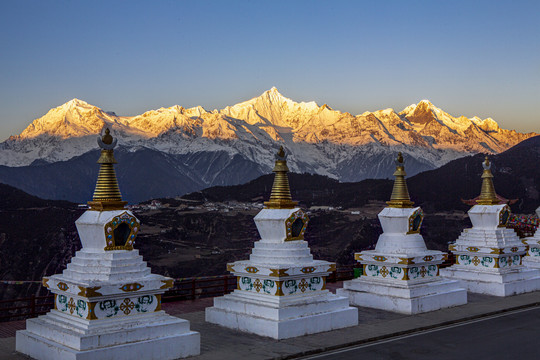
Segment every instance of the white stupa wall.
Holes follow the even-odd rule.
[[[536,229],[534,236],[523,239],[523,241],[528,247],[527,254],[523,259],[523,263],[526,267],[531,268],[540,269],[540,230]],[[540,206],[536,210],[536,214],[539,219],[540,217]]]
[[[302,240],[307,224],[307,217],[299,207],[292,209],[264,209],[254,218],[262,240],[256,241],[249,259],[228,264],[228,270],[237,276],[238,287],[233,293],[214,299],[214,306],[206,309],[206,321],[238,330],[278,339],[282,339],[357,325],[358,321],[358,310],[348,306],[348,299],[331,294],[326,288],[326,276],[335,269],[335,264],[326,261],[314,260],[306,241]],[[297,219],[301,219],[305,222],[299,233],[295,234],[291,224]]]
[[[449,249],[455,254],[456,264],[448,268],[441,270],[441,275],[447,278],[458,280],[471,292],[479,293],[503,297],[528,292],[540,290],[540,271],[528,269],[523,266],[522,260],[527,250],[527,245],[521,241],[513,229],[505,228],[510,212],[509,206],[502,204],[498,205],[475,205],[467,212],[473,224],[472,228],[464,230],[455,243],[450,245]]]
[[[18,331],[16,337],[16,347],[18,351],[37,359],[127,359],[132,359],[134,355],[139,359],[173,359],[200,354],[200,334],[189,329],[189,322],[166,314],[161,308],[161,295],[174,284],[172,279],[152,273],[137,250],[104,250],[111,243],[107,235],[115,232],[107,226],[115,219],[122,217],[129,225],[131,231],[125,241],[133,241],[140,225],[131,212],[123,210],[109,211],[86,211],[76,222],[83,246],[76,254],[63,272],[43,279],[43,283],[54,295],[54,309],[46,315],[27,320],[26,330]]]
[[[344,289],[338,289],[337,294],[348,297],[351,304],[407,314],[421,313],[465,304],[467,300],[466,291],[460,287],[458,282],[442,279],[439,275],[439,265],[447,258],[447,254],[439,251],[427,250],[423,237],[419,232],[423,215],[422,211],[419,207],[413,208],[402,208],[386,207],[378,214],[384,232],[380,236],[374,249],[355,254],[355,259],[363,265],[363,275],[356,279],[344,282]]]

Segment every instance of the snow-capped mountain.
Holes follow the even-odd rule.
[[[451,116],[426,100],[410,105],[400,112],[387,109],[355,115],[335,110],[326,105],[319,106],[314,102],[298,103],[281,95],[275,87],[255,98],[220,110],[207,111],[201,106],[187,109],[178,105],[149,111],[134,117],[118,116],[76,98],[50,111],[42,117],[33,121],[20,135],[11,137],[0,145],[0,165],[16,167],[67,160],[96,148],[96,136],[105,127],[110,127],[122,146],[131,152],[146,148],[185,158],[196,156],[206,167],[210,162],[200,160],[202,154],[225,153],[231,158],[239,156],[249,162],[252,170],[254,164],[260,164],[260,172],[269,172],[272,166],[275,149],[281,143],[290,151],[289,164],[292,171],[316,173],[347,181],[391,176],[394,154],[401,150],[408,158],[407,168],[410,175],[440,166],[456,158],[480,152],[498,153],[537,133],[524,134],[500,128],[494,120]],[[198,169],[196,164],[185,164],[206,176],[202,183],[212,185],[219,169]]]

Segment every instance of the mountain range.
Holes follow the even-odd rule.
[[[136,202],[155,197],[174,196],[216,185],[240,184],[272,171],[274,153],[281,143],[289,152],[288,163],[292,172],[324,175],[344,182],[357,181],[369,178],[390,178],[396,153],[401,150],[408,159],[408,175],[436,168],[454,159],[476,153],[499,153],[537,133],[524,134],[500,128],[494,120],[451,116],[425,99],[398,112],[388,109],[354,115],[311,102],[296,102],[281,95],[275,87],[255,98],[220,110],[208,111],[199,106],[187,109],[178,105],[149,111],[133,117],[118,116],[76,98],[50,111],[46,115],[33,121],[20,135],[13,136],[0,144],[0,182],[16,186],[32,194],[47,198],[86,201],[91,195],[98,167],[94,163],[98,156],[96,137],[107,126],[119,140],[117,172],[127,201]]]
[[[472,199],[479,195],[482,186],[483,160],[485,155],[477,154],[454,160],[436,169],[424,172],[407,178],[408,189],[412,200],[427,213],[442,211],[465,211],[471,207],[463,203],[461,199]],[[512,206],[512,210],[518,213],[532,214],[540,204],[540,135],[526,140],[503,152],[489,157],[492,164],[492,170],[496,192],[504,198],[519,200]],[[288,175],[292,196],[301,206],[306,208],[325,205],[347,209],[360,208],[372,201],[388,201],[392,192],[393,180],[381,179],[367,179],[359,182],[343,183],[325,176],[293,173]],[[268,198],[272,187],[274,174],[267,174],[242,185],[212,187],[196,192],[184,195],[183,199],[205,202],[222,202],[233,201],[250,202],[261,201]],[[405,168],[408,173],[408,158],[405,158]],[[162,199],[163,203],[170,200]]]

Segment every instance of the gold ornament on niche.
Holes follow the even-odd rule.
[[[290,215],[290,217],[285,221],[286,233],[286,237],[285,241],[304,240],[304,234],[306,230],[309,220],[308,216],[301,210],[297,210],[297,211]]]
[[[418,209],[409,217],[408,222],[408,230],[407,234],[412,234],[419,233],[423,221],[424,215],[422,209]]]
[[[104,227],[106,243],[104,250],[133,250],[133,246],[140,227],[138,219],[126,212],[125,212],[117,216],[116,216],[108,223]]]
[[[499,215],[499,223],[498,227],[506,227],[510,217],[511,211],[508,205],[506,205],[500,210]]]

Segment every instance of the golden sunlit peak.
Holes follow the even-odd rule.
[[[481,193],[479,197],[476,201],[477,204],[482,205],[496,205],[500,203],[500,201],[497,197],[493,182],[493,175],[491,172],[491,163],[486,155],[482,164],[483,168]]]
[[[292,201],[287,173],[289,172],[286,159],[287,155],[282,145],[276,155],[275,167],[274,167],[273,171],[275,175],[273,186],[269,201],[264,203],[267,209],[293,209],[297,204],[297,202]]]
[[[404,167],[404,160],[401,152],[398,152],[397,158],[395,162],[396,166],[396,170],[394,173],[395,179],[390,201],[387,202],[389,207],[400,208],[409,208],[413,207],[414,203],[410,199],[405,179],[406,173]]]

